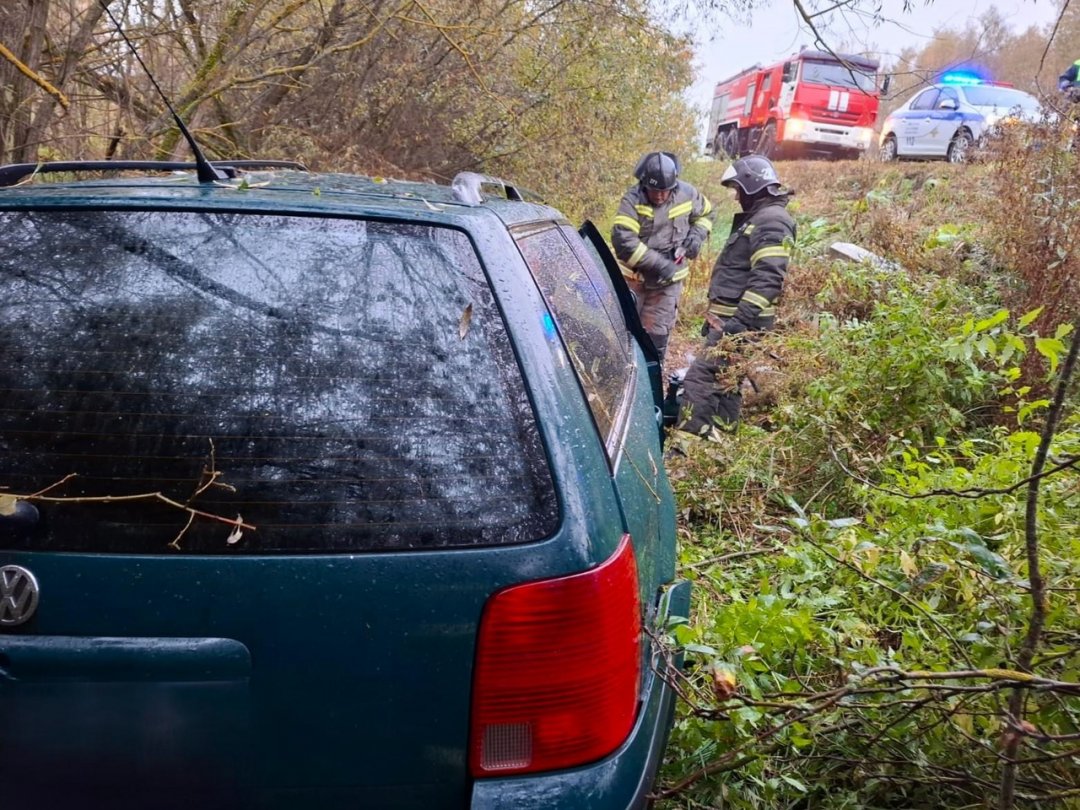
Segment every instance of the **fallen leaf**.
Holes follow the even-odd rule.
[[[737,692],[737,680],[734,673],[728,668],[722,665],[717,665],[713,667],[713,689],[717,700],[722,701],[729,699]]]
[[[473,307],[470,302],[465,308],[462,313],[459,324],[459,335],[460,339],[464,340],[468,333],[471,322]]]
[[[9,494],[0,494],[0,516],[9,516],[15,514],[19,498]]]

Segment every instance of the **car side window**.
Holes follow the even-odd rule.
[[[571,226],[561,226],[562,231],[594,287],[615,332],[629,349],[631,338],[616,291],[604,267],[603,261],[593,245],[589,243]]]
[[[959,97],[956,91],[951,88],[941,88],[939,97],[935,102],[936,107],[940,108],[943,101],[947,99],[953,101],[959,106]]]
[[[553,227],[518,238],[518,244],[527,263],[556,320],[565,345],[580,379],[599,431],[606,444],[611,439],[619,411],[627,391],[631,368],[627,329],[615,326],[612,316],[618,305],[610,285],[598,285],[599,268],[593,274],[585,269],[592,262],[583,262],[557,227]],[[612,300],[604,301],[608,293]],[[574,239],[581,241],[575,232]]]
[[[939,92],[937,88],[931,88],[922,93],[911,103],[911,110],[930,110],[935,108],[936,102]]]

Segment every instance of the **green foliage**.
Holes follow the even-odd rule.
[[[1029,473],[1038,434],[995,427],[983,438],[951,446],[942,439],[930,451],[899,443],[886,455],[883,485],[855,484],[849,497],[859,517],[827,519],[784,499],[776,484],[760,494],[753,534],[713,529],[700,531],[684,554],[684,570],[694,579],[698,603],[692,624],[674,634],[692,657],[693,708],[680,715],[674,743],[683,754],[667,771],[670,782],[742,745],[752,757],[738,769],[698,784],[687,794],[711,807],[723,794],[726,808],[786,806],[808,790],[814,807],[960,807],[977,801],[996,780],[998,738],[1007,731],[995,709],[996,691],[924,693],[911,685],[849,697],[830,706],[821,696],[878,666],[905,670],[992,670],[1008,662],[1027,617],[1024,545],[1024,490],[972,498],[930,492],[1007,489]],[[1037,525],[1043,544],[1043,574],[1053,586],[1050,635],[1039,669],[1041,676],[1075,682],[1080,671],[1080,605],[1071,587],[1080,575],[1080,514],[1075,475],[1047,479]],[[1045,734],[1074,734],[1080,727],[1080,702],[1046,694],[1032,697],[1028,717]],[[1046,786],[1067,784],[1075,759],[1029,766],[1028,779]],[[721,701],[709,693],[709,672],[719,664],[735,674],[738,695]],[[1080,452],[1080,430],[1075,422],[1058,436],[1054,451],[1059,457]],[[697,495],[706,483],[693,476],[679,477],[680,499],[708,508]],[[739,449],[746,453],[764,437],[750,434]],[[943,777],[951,770],[967,775],[959,784]],[[737,472],[713,484],[738,483]],[[963,685],[987,687],[985,679]],[[804,791],[782,777],[796,778]]]
[[[1020,739],[1019,806],[1071,806],[1080,788],[1080,498],[1080,423],[1073,394],[1052,443],[1035,510],[1027,514],[1028,483],[1050,404],[1052,385],[1075,335],[1059,318],[1062,302],[1009,311],[1017,279],[995,251],[1001,227],[956,205],[980,179],[911,177],[860,168],[827,203],[803,199],[796,267],[785,292],[783,330],[761,341],[745,366],[770,358],[784,376],[763,412],[751,403],[740,431],[717,442],[679,439],[685,453],[670,464],[687,540],[680,551],[681,572],[695,583],[692,620],[670,630],[669,642],[684,649],[691,664],[677,680],[684,696],[659,795],[672,800],[660,807],[793,808],[985,807],[997,800],[1004,745]],[[1038,635],[1031,675],[1014,670],[1032,615],[1028,530],[1038,539],[1040,572],[1047,585],[1046,624]],[[886,262],[855,264],[830,257],[826,246],[888,221],[877,246]],[[1026,692],[1024,728],[1019,733],[1002,714],[1008,693],[1030,676],[1044,684]],[[900,258],[883,248],[891,243],[904,246]]]

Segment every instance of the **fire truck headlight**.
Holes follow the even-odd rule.
[[[806,123],[803,119],[795,118],[791,118],[786,122],[785,129],[785,136],[789,139],[799,139],[805,131]]]
[[[855,130],[855,137],[858,143],[861,144],[864,148],[868,148],[873,141],[874,135],[873,129],[866,127],[857,127]]]

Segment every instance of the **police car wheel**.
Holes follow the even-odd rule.
[[[973,142],[972,136],[965,130],[960,130],[953,138],[949,145],[946,156],[949,163],[961,163],[966,162]]]
[[[880,149],[880,159],[885,162],[894,161],[898,159],[898,147],[896,137],[889,134]]]

